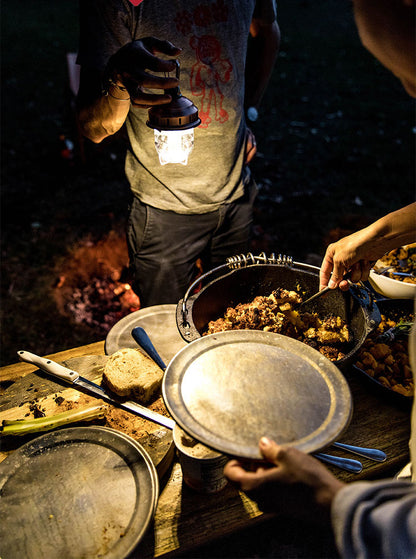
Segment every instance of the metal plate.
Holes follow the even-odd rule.
[[[315,451],[333,442],[348,425],[352,411],[351,395],[347,382],[337,367],[317,351],[296,340],[273,333],[247,330],[221,332],[195,340],[177,354],[167,368],[162,387],[163,399],[174,420],[188,433],[201,442],[225,454],[254,459],[261,458],[257,443],[264,434],[279,443],[289,444],[307,452]]]
[[[105,346],[105,352],[108,356],[120,349],[129,347],[134,348],[138,347],[131,335],[132,328],[139,326],[145,329],[153,344],[165,363],[169,362],[175,354],[187,344],[180,335],[176,322],[176,304],[168,304],[166,305],[158,305],[141,309],[126,316],[113,326],[106,337]]]
[[[144,535],[153,517],[157,503],[159,488],[156,470],[150,458],[141,446],[127,435],[104,427],[76,427],[48,433],[25,444],[0,464],[0,515],[3,520],[0,524],[0,533],[2,556],[10,558],[34,558],[45,557],[53,559],[88,557],[123,558],[129,555]]]

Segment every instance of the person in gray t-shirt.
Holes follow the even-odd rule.
[[[198,258],[202,261],[204,271],[225,262],[227,257],[247,252],[256,188],[248,166],[256,151],[255,138],[246,124],[245,109],[256,114],[277,55],[280,39],[274,0],[211,0],[202,3],[198,0],[163,2],[159,0],[83,0],[80,4],[80,40],[78,63],[82,66],[78,100],[78,117],[83,134],[96,143],[117,132],[125,123],[129,140],[125,170],[133,194],[127,233],[131,265],[135,276],[134,286],[143,306],[178,302],[196,275]],[[194,148],[189,156],[187,165],[169,163],[161,166],[155,147],[154,132],[146,124],[149,107],[170,102],[171,98],[166,90],[179,86],[175,74],[175,58],[180,61],[179,91],[198,107],[201,123],[195,130]],[[248,46],[253,49],[254,57],[247,58]],[[250,68],[246,60],[255,60]]]

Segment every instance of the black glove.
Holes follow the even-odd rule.
[[[174,77],[160,77],[148,72],[172,72],[176,66],[175,60],[165,60],[157,57],[154,53],[162,53],[168,56],[175,57],[182,51],[168,41],[163,41],[153,37],[147,37],[127,44],[118,50],[115,54],[111,56],[106,67],[105,78],[105,83],[121,82],[129,93],[133,104],[145,108],[150,106],[169,103],[172,98],[167,94],[160,94],[144,93],[141,88],[158,89],[167,90],[178,86],[178,80]]]

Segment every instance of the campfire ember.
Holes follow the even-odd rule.
[[[95,330],[98,335],[105,336],[114,324],[128,314],[140,309],[140,301],[130,285],[128,275],[128,254],[124,235],[113,231],[105,238],[95,243],[87,241],[72,249],[68,258],[58,266],[57,273],[58,278],[54,288],[54,296],[60,312],[79,323],[83,323]]]

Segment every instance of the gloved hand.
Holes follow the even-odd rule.
[[[178,87],[178,81],[177,77],[160,77],[149,72],[170,72],[174,70],[176,65],[175,60],[165,60],[156,56],[155,53],[160,53],[176,58],[182,50],[168,41],[164,41],[153,37],[147,37],[130,43],[122,47],[109,59],[106,70],[106,79],[128,90],[133,105],[145,108],[155,105],[170,103],[171,98],[170,94],[145,93],[141,88],[158,89],[163,90]]]

